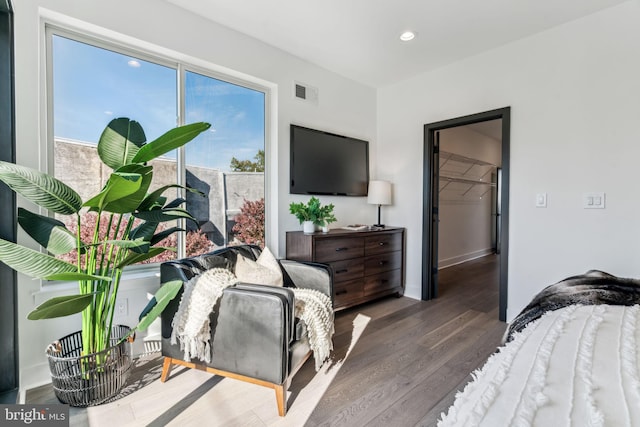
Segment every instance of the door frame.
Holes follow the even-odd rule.
[[[17,395],[19,383],[18,366],[18,336],[17,291],[16,272],[4,264],[0,264],[0,341],[3,347],[0,362],[0,404],[13,404],[17,402]],[[0,73],[0,160],[15,163],[15,136],[14,43],[13,12],[10,0],[0,0]],[[0,189],[0,237],[11,242],[16,242],[16,198],[15,193],[3,185]]]
[[[434,167],[434,158],[438,153],[436,141],[436,132],[445,129],[498,119],[502,119],[502,150],[501,154],[502,168],[502,185],[500,197],[501,209],[500,221],[501,231],[501,237],[499,247],[499,317],[500,321],[506,321],[508,290],[509,203],[510,145],[510,114],[511,106],[432,123],[424,125],[423,195],[423,235],[422,264],[422,300],[429,300],[437,297],[437,279],[433,279],[437,272],[437,260],[434,264],[433,255],[437,249],[438,242],[437,229],[433,226],[439,212],[434,212],[434,207],[438,207],[438,186],[433,184],[438,183],[439,175],[438,167]]]

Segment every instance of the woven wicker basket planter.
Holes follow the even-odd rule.
[[[83,407],[97,405],[105,402],[116,396],[127,381],[132,364],[131,349],[131,343],[127,340],[119,342],[121,338],[129,334],[130,328],[126,326],[113,326],[110,347],[101,352],[81,356],[82,346],[82,333],[79,331],[64,337],[50,345],[46,352],[49,363],[53,386],[56,397],[62,402],[77,407]]]

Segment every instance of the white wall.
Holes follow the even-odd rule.
[[[421,288],[423,133],[424,124],[511,105],[511,148],[508,319],[513,318],[539,289],[567,276],[595,268],[623,276],[640,276],[640,194],[637,190],[640,149],[640,54],[640,4],[632,1],[380,90],[378,94],[378,156],[379,174],[395,182],[395,204],[385,211],[392,217],[387,222],[407,226],[407,296],[419,297]],[[604,210],[582,210],[582,192],[605,191],[607,206]],[[535,208],[536,192],[548,192],[548,209]]]
[[[496,189],[483,184],[471,185],[467,183],[462,183],[441,181],[439,197],[438,250],[438,268],[444,268],[489,254],[493,252],[493,242],[492,233],[496,230],[491,223],[496,220],[491,211],[495,200],[492,196]],[[440,175],[478,180],[490,183],[492,175],[501,164],[501,142],[474,131],[468,126],[458,126],[440,131]],[[490,164],[495,166],[466,163],[447,158],[446,153],[456,154]]]
[[[195,59],[227,68],[237,74],[243,73],[273,89],[273,125],[270,130],[274,142],[267,149],[267,161],[271,172],[268,177],[268,242],[275,253],[284,256],[285,231],[301,228],[294,217],[288,214],[289,202],[309,199],[304,197],[289,197],[288,190],[289,147],[289,123],[295,123],[351,136],[371,141],[372,160],[375,160],[376,114],[376,92],[371,88],[351,81],[266,45],[259,41],[193,15],[166,2],[150,0],[114,0],[106,2],[97,0],[21,0],[14,3],[16,54],[16,130],[18,163],[36,168],[45,163],[44,127],[46,120],[43,54],[43,26],[40,19],[43,14],[67,24],[84,28],[95,26],[91,30],[123,42],[163,52],[174,51]],[[26,315],[42,297],[39,283],[19,275],[19,317],[21,389],[48,381],[44,353],[45,346],[54,339],[79,329],[79,323],[72,319],[33,322],[25,320]],[[336,204],[337,225],[358,222],[373,222],[376,210],[366,203],[366,198],[323,198],[323,202]],[[293,80],[304,82],[319,89],[318,106],[301,103],[292,97]],[[144,292],[139,291],[135,303],[130,303],[130,311],[139,310],[144,305]],[[139,286],[138,279],[123,283],[123,288]]]

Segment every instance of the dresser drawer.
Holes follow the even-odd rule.
[[[359,259],[355,259],[342,261],[336,261],[329,263],[333,269],[334,273],[334,282],[337,283],[360,278],[364,277],[364,265],[363,261],[360,257]]]
[[[364,238],[360,237],[355,238],[345,238],[323,239],[317,239],[315,246],[315,257],[314,261],[319,262],[328,262],[361,257],[364,255]]]
[[[339,308],[343,306],[348,305],[364,297],[364,287],[362,279],[358,279],[340,283],[334,283],[334,307]]]
[[[369,295],[398,287],[401,287],[401,279],[402,275],[400,269],[398,269],[389,271],[365,277],[364,290],[364,294]]]
[[[387,271],[398,269],[402,267],[402,251],[393,252],[379,255],[371,256],[365,258],[365,276],[376,274]]]
[[[388,227],[381,230],[353,231],[334,228],[327,233],[316,233],[306,234],[301,231],[287,231],[286,236],[286,258],[301,261],[311,261],[326,264],[332,269],[334,296],[334,310],[342,310],[387,295],[395,293],[402,294],[404,289],[405,229],[397,227]]]
[[[373,255],[396,251],[400,251],[402,248],[402,233],[383,233],[379,232],[380,234],[370,236],[365,238],[365,255]]]

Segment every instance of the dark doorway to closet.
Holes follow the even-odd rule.
[[[440,191],[451,185],[459,186],[457,194],[463,193],[461,201],[469,202],[470,197],[493,197],[491,204],[494,223],[492,247],[499,264],[499,320],[506,321],[508,278],[508,215],[510,120],[510,106],[499,109],[424,125],[424,173],[423,196],[423,245],[422,300],[429,300],[438,296],[439,239],[440,213]],[[464,156],[448,151],[442,151],[441,137],[451,135],[454,128],[471,125],[480,126],[484,123],[499,120],[501,135],[499,160],[490,161],[475,159],[470,156]],[[455,163],[453,172],[440,177],[440,166],[450,161]],[[471,170],[475,171],[470,175],[464,175]],[[456,259],[452,258],[448,261],[454,263]]]

